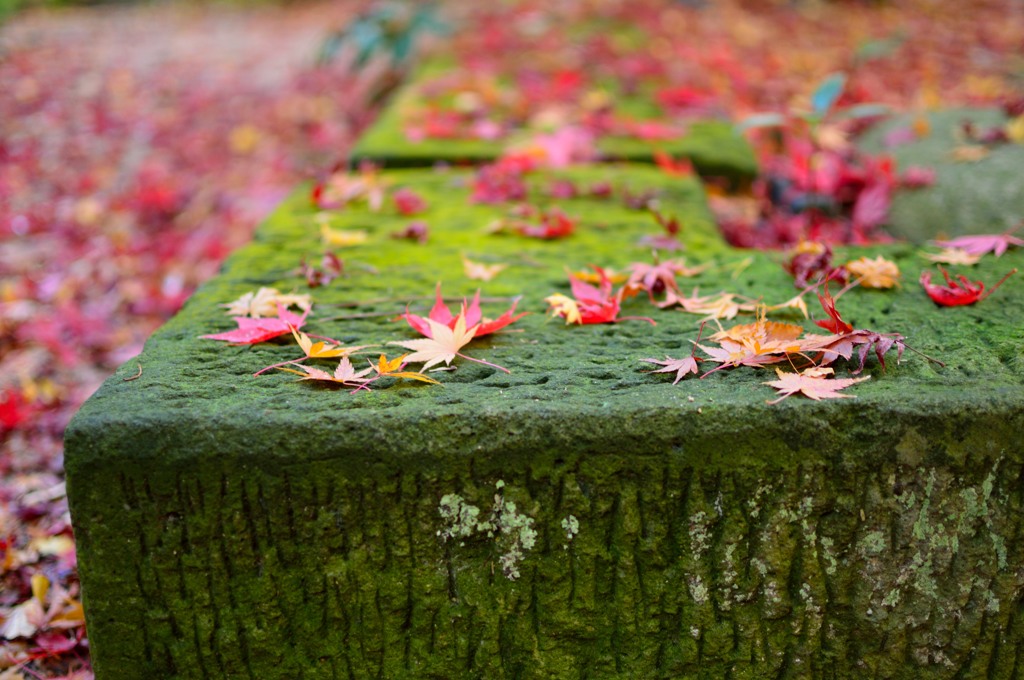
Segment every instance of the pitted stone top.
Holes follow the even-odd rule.
[[[383,173],[391,187],[411,187],[428,201],[428,211],[414,218],[399,216],[389,203],[378,213],[359,203],[317,217],[305,190],[294,195],[262,226],[253,243],[231,256],[221,275],[203,287],[173,320],[154,335],[138,359],[143,371],[138,380],[124,381],[138,371],[136,360],[128,362],[81,410],[71,430],[73,438],[88,430],[97,442],[68,456],[68,466],[87,464],[90,455],[104,455],[113,425],[151,437],[183,428],[204,445],[233,449],[241,457],[254,447],[273,450],[279,461],[355,450],[383,461],[391,456],[432,459],[480,450],[528,456],[537,446],[581,450],[712,450],[720,463],[741,459],[770,460],[795,449],[827,455],[863,452],[875,441],[897,442],[909,429],[941,426],[953,434],[981,413],[1007,413],[1006,433],[988,429],[992,438],[1016,442],[1012,421],[1024,411],[1024,360],[1020,348],[1024,303],[1024,276],[1012,277],[994,296],[974,307],[937,308],[915,281],[926,264],[915,247],[900,245],[842,249],[847,256],[885,254],[903,269],[903,284],[892,292],[854,288],[839,301],[843,316],[858,328],[902,333],[911,347],[947,363],[943,369],[908,351],[899,365],[892,354],[885,370],[871,357],[864,374],[872,377],[849,392],[857,398],[818,403],[796,397],[770,407],[772,371],[746,368],[719,371],[703,379],[692,376],[672,386],[670,376],[652,375],[642,358],[688,355],[700,325],[698,316],[654,307],[643,295],[624,301],[623,315],[652,316],[657,326],[640,321],[574,327],[545,315],[545,296],[568,292],[567,273],[595,265],[621,270],[633,262],[652,262],[651,249],[639,240],[662,231],[647,211],[626,206],[622,192],[653,192],[662,213],[679,217],[686,249],[673,255],[710,267],[696,278],[679,280],[680,288],[709,294],[724,290],[778,304],[798,292],[780,265],[782,254],[730,250],[719,240],[699,184],[644,166],[603,166],[529,175],[533,203],[558,206],[577,221],[576,233],[566,239],[547,241],[490,232],[489,225],[508,214],[509,206],[472,204],[469,171],[406,170]],[[518,296],[519,310],[532,312],[504,333],[472,342],[463,352],[508,367],[510,375],[457,358],[454,371],[433,374],[445,385],[398,384],[355,394],[303,382],[284,372],[252,377],[259,368],[301,355],[290,339],[241,348],[198,337],[235,327],[220,305],[262,285],[307,293],[299,261],[319,262],[321,221],[335,229],[366,230],[367,243],[337,252],[344,261],[344,276],[311,292],[315,303],[305,330],[357,345],[376,345],[394,357],[400,350],[385,343],[418,337],[398,316],[408,308],[425,314],[439,282],[447,299],[467,297],[482,289],[484,316],[497,316]],[[984,260],[968,274],[990,283],[1014,266],[1024,266],[1024,250]],[[462,257],[511,265],[491,282],[470,281],[463,272]],[[390,236],[415,218],[430,225],[427,245]],[[573,181],[585,197],[555,200],[546,194],[554,176]],[[586,197],[587,188],[606,181],[615,187],[612,198]],[[811,318],[825,318],[810,294]]]

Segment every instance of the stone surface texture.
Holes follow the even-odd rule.
[[[568,241],[545,242],[485,231],[508,207],[469,204],[466,172],[398,171],[387,174],[395,186],[411,186],[428,200],[429,245],[389,238],[410,219],[353,205],[330,216],[332,227],[367,230],[368,243],[342,252],[346,276],[312,292],[316,305],[305,329],[357,345],[415,338],[395,316],[410,307],[424,314],[439,280],[446,296],[522,297],[519,309],[533,312],[505,333],[471,343],[465,353],[508,367],[510,374],[462,360],[435,385],[401,384],[356,394],[295,381],[295,375],[251,373],[299,354],[290,342],[236,348],[197,337],[234,327],[219,305],[261,285],[303,291],[298,261],[320,259],[319,227],[304,191],[291,198],[192,300],[85,405],[67,432],[66,465],[95,668],[100,678],[473,678],[878,677],[895,678],[1016,677],[1023,643],[1024,361],[1021,351],[1024,277],[1014,277],[977,307],[937,309],[915,282],[925,262],[906,244],[843,252],[848,256],[883,253],[900,263],[905,281],[896,291],[850,290],[838,306],[857,327],[904,334],[912,347],[947,362],[943,369],[912,353],[866,364],[871,379],[847,391],[857,397],[819,403],[795,397],[771,406],[773,372],[739,368],[673,384],[640,359],[685,355],[697,335],[698,317],[629,299],[622,312],[656,319],[577,327],[544,316],[544,296],[568,290],[565,271],[593,264],[617,268],[652,258],[638,238],[660,232],[648,213],[624,206],[621,189],[657,191],[660,209],[681,219],[688,263],[713,265],[681,288],[735,292],[776,304],[797,293],[776,254],[734,252],[721,245],[697,181],[668,177],[648,166],[607,166],[565,172],[580,188],[610,180],[617,198],[558,201],[580,224]],[[512,264],[492,282],[469,281],[462,273],[461,255]],[[970,270],[989,283],[1024,261],[1019,249]],[[533,174],[533,199],[543,204],[548,177]],[[508,301],[484,302],[485,315],[501,313]]]

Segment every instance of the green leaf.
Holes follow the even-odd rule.
[[[741,132],[751,129],[769,127],[779,127],[784,125],[786,120],[782,114],[776,113],[758,113],[747,117],[740,121],[736,126],[737,130]]]
[[[845,85],[846,77],[844,73],[836,73],[827,77],[818,87],[812,95],[811,99],[814,112],[820,115],[824,115],[829,111],[841,94]]]

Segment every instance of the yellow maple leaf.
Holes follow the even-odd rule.
[[[402,355],[392,360],[387,359],[386,355],[381,354],[377,365],[370,364],[380,377],[389,377],[409,379],[415,380],[431,384],[442,384],[435,380],[427,376],[420,372],[410,371],[401,371],[409,354]]]
[[[800,312],[804,318],[809,318],[809,311],[803,297],[803,292],[786,301],[775,305],[767,306],[765,311],[774,311],[786,309],[794,309]]]
[[[1005,126],[1005,131],[1008,138],[1013,142],[1019,144],[1024,144],[1024,113],[1008,121]]]
[[[489,281],[495,278],[498,274],[510,265],[501,263],[489,265],[473,261],[463,255],[462,259],[464,268],[464,272],[467,277],[474,280]]]
[[[600,284],[602,280],[601,275],[596,271],[571,271],[566,267],[566,272],[568,276],[592,284]],[[619,284],[625,282],[630,276],[626,273],[617,271],[610,268],[602,268],[605,278],[613,284]]]
[[[275,288],[261,287],[256,292],[251,291],[244,294],[237,299],[221,306],[226,308],[229,315],[257,318],[276,316],[278,304],[286,308],[294,306],[308,312],[312,305],[310,294],[282,294]]]
[[[326,246],[343,248],[364,244],[368,239],[368,235],[366,231],[362,230],[339,230],[329,227],[326,222],[321,222],[320,227],[322,243]]]
[[[983,255],[979,254],[973,254],[961,248],[950,247],[942,249],[939,253],[921,253],[922,257],[941,264],[959,265],[970,266],[978,263]]]
[[[865,288],[886,289],[896,286],[900,277],[898,266],[893,262],[881,256],[871,259],[864,257],[848,262],[845,266],[848,271],[859,280],[860,284]]]
[[[582,324],[582,317],[577,302],[571,298],[559,293],[556,293],[544,299],[551,307],[550,311],[553,316],[561,316],[565,318],[567,325],[573,323]]]
[[[678,304],[685,312],[703,315],[705,319],[733,319],[741,312],[753,312],[757,305],[738,301],[736,294],[722,292],[716,295],[700,297],[695,293],[689,297],[680,297],[670,291],[665,301],[659,304],[662,308]]]
[[[957,147],[952,150],[949,155],[954,162],[969,163],[976,163],[987,157],[990,153],[990,149],[984,146],[980,145],[965,144]]]
[[[303,350],[307,358],[313,358],[320,359],[341,357],[368,346],[343,347],[336,345],[327,343],[321,340],[313,342],[307,334],[301,331],[298,331],[295,327],[291,327],[292,335]]]

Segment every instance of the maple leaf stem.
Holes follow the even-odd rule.
[[[620,317],[615,321],[630,321],[634,320],[641,321],[646,321],[652,325],[656,326],[657,324],[654,320],[648,317],[634,316],[623,316],[625,317]]]
[[[301,358],[287,361],[268,366],[253,374],[254,377],[257,377],[262,374],[272,369],[278,368],[283,366],[301,363],[303,361],[309,357],[303,357]]]
[[[707,371],[699,377],[701,380],[709,375],[725,368],[731,367],[735,367],[735,364],[727,363],[722,363],[714,368]]]
[[[460,353],[456,353],[456,355],[464,359],[474,362],[489,366],[496,369],[500,370],[506,373],[510,373],[510,370],[502,366],[468,356]]]
[[[691,350],[691,357],[697,360],[696,354],[696,350],[699,342],[700,342],[702,334],[708,321],[702,321],[698,331],[698,336],[696,340],[697,341],[693,341],[693,346]]]
[[[372,391],[368,384],[375,381],[382,376],[378,376],[377,378],[369,379],[366,383],[360,384],[354,389],[350,391],[350,394],[356,394],[361,390]]]
[[[937,364],[945,369],[946,364],[940,360],[934,358],[916,349],[909,345],[908,346],[904,341],[903,346],[904,348],[924,358],[930,362]]]
[[[978,302],[982,301],[990,295],[1004,283],[1009,277],[1018,272],[1018,268],[1014,268],[1000,279],[1000,280],[981,296],[979,297]]]
[[[859,285],[865,277],[860,277],[851,282],[841,289],[838,293],[833,296],[833,301],[837,300],[846,292]]]
[[[341,342],[332,338],[326,336],[316,335],[311,333],[307,333],[307,336],[316,339],[325,341],[335,345],[341,345]]]

